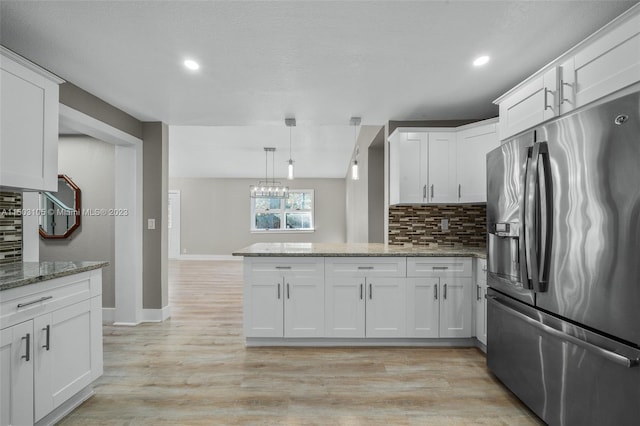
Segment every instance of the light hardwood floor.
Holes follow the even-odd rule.
[[[484,354],[474,348],[245,348],[242,332],[242,263],[235,261],[171,261],[169,270],[171,319],[163,323],[145,324],[135,327],[104,326],[104,375],[95,384],[95,395],[62,421],[61,425],[224,425],[228,424],[291,425],[536,425],[543,424],[487,371]]]

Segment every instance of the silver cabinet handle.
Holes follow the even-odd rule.
[[[281,298],[280,291],[280,283],[278,283],[277,288],[277,298],[279,299]]]
[[[41,347],[44,348],[48,351],[50,350],[50,325],[47,325],[46,327],[41,330],[46,332],[46,344]]]
[[[571,100],[567,98],[565,98],[564,86],[569,86],[571,89],[572,85],[569,83],[563,82],[565,81],[561,79],[560,86],[560,105],[563,105],[565,101],[570,103]]]
[[[363,285],[361,282],[360,287],[360,300],[363,300]]]
[[[287,290],[287,299],[290,299],[290,287],[289,283],[286,284]]]
[[[542,323],[502,303],[494,296],[487,296],[487,298],[494,306],[511,314],[524,321],[530,325],[557,338],[568,341],[580,347],[604,358],[610,361],[627,368],[636,367],[640,364],[640,358],[631,359],[571,335]]]
[[[276,266],[275,269],[282,270],[289,270],[293,268],[290,266]]]
[[[460,200],[461,196],[461,184],[459,184],[458,187],[458,197]]]
[[[434,284],[434,299],[437,300],[438,298],[438,284]]]
[[[25,355],[21,356],[21,359],[25,359],[26,363],[30,361],[30,334],[28,333],[27,332],[26,336],[22,337],[22,340],[26,340],[26,348]]]
[[[432,269],[435,270],[448,270],[448,266],[433,266]]]
[[[369,298],[371,301],[372,297],[372,285],[370,282],[369,287]]]
[[[548,105],[548,93],[551,91],[545,87],[544,90],[544,111],[546,111],[548,109],[552,109],[552,107]]]
[[[374,268],[374,266],[358,266],[357,270],[373,270]]]
[[[53,298],[53,296],[45,296],[47,297],[42,297],[36,300],[25,303],[21,303],[17,305],[17,308],[20,308],[28,306],[34,304],[42,302]]]
[[[426,183],[423,187],[423,199],[426,199],[427,197],[427,193],[426,195],[427,190],[427,186]]]
[[[481,300],[480,291],[480,286],[478,285],[476,285],[477,289],[476,299],[479,300]]]
[[[447,298],[447,284],[445,283],[443,287],[443,299],[446,300]]]
[[[431,195],[431,199],[433,199],[434,195],[434,184],[432,184],[430,188]]]

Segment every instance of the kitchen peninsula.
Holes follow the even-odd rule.
[[[102,269],[108,262],[17,262],[0,266],[0,371],[2,375],[0,382],[0,424],[53,424],[93,394],[92,382],[103,374],[102,323]]]
[[[477,331],[484,328],[483,289],[479,284],[485,283],[486,253],[483,247],[453,247],[399,246],[379,244],[275,243],[258,243],[234,252],[234,256],[244,256],[244,331],[247,346],[279,345],[306,346],[402,345],[407,346],[472,346],[484,343],[483,332]]]

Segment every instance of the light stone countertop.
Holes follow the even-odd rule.
[[[303,257],[327,257],[356,256],[370,257],[384,256],[407,257],[425,256],[440,257],[474,257],[486,259],[486,247],[450,247],[442,246],[438,247],[416,246],[409,247],[396,245],[388,245],[380,243],[256,243],[231,253],[235,256],[258,257],[264,256]]]
[[[109,262],[101,261],[45,261],[41,262],[19,262],[12,264],[0,266],[0,291],[40,282],[104,267],[109,265]]]

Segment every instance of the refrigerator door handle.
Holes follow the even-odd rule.
[[[503,310],[543,332],[556,338],[570,342],[588,351],[617,364],[623,367],[630,368],[640,366],[640,358],[632,359],[588,342],[542,323],[500,302],[498,298],[494,296],[487,296],[489,303],[493,303],[495,307]]]
[[[540,142],[534,144],[526,175],[524,219],[525,223],[525,250],[526,262],[530,280],[530,288],[537,292],[547,291],[552,225],[552,201],[550,185],[551,177],[548,155],[548,146],[546,142]],[[539,169],[542,161],[542,170]]]
[[[537,197],[540,222],[540,226],[538,230],[539,240],[541,244],[539,254],[539,266],[538,287],[534,287],[534,291],[543,292],[547,291],[549,279],[550,259],[552,242],[553,216],[553,198],[552,181],[548,146],[548,142],[539,142],[538,158],[541,160],[542,173],[538,173],[538,185],[539,197]]]
[[[534,234],[534,223],[530,218],[534,218],[533,211],[533,206],[535,190],[532,197],[531,192],[533,191],[529,188],[535,188],[535,176],[531,169],[536,157],[531,154],[532,149],[530,147],[526,160],[525,169],[521,183],[523,189],[520,204],[520,221],[522,225],[519,243],[521,278],[524,288],[531,289],[532,285],[533,277],[531,273],[532,269],[531,247],[532,237]]]

